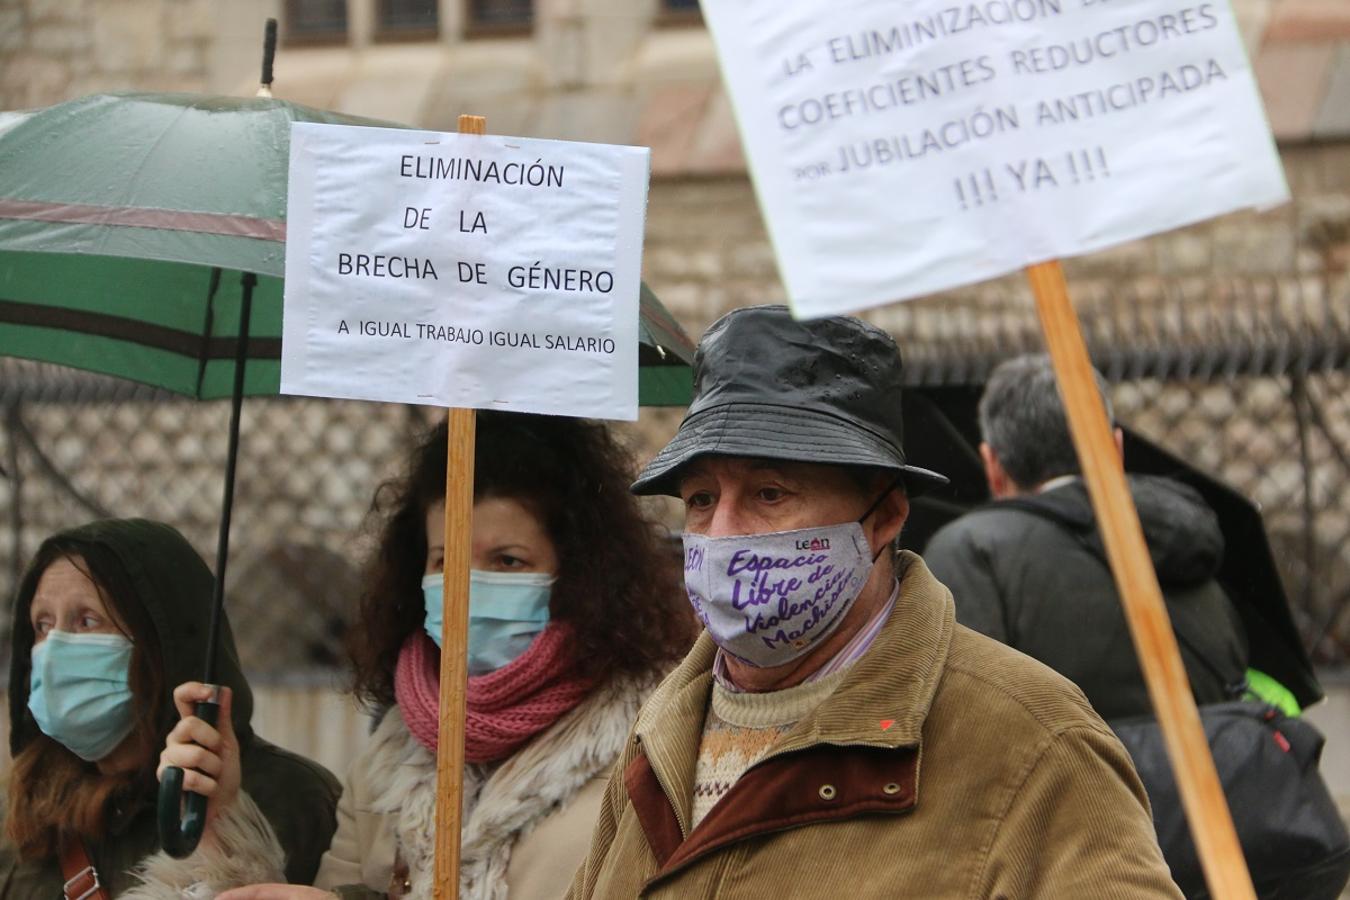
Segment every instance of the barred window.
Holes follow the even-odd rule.
[[[286,43],[345,43],[348,35],[348,12],[346,0],[286,0],[283,12],[284,24],[283,35]]]
[[[532,27],[534,18],[534,0],[468,0],[467,6],[468,16],[468,27],[471,32],[485,33],[526,31]]]
[[[382,39],[434,39],[439,32],[438,0],[378,0],[376,10],[376,35]]]

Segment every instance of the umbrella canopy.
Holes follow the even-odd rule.
[[[1193,487],[1216,512],[1225,541],[1224,557],[1217,576],[1243,620],[1249,643],[1250,665],[1275,678],[1306,708],[1324,696],[1297,631],[1258,507],[1242,494],[1123,426],[1126,469],[1133,473],[1167,476]],[[990,498],[977,448],[980,440],[977,410],[982,384],[907,389],[904,404],[914,407],[914,422],[906,408],[906,446],[915,465],[932,467],[951,478],[951,484],[916,499],[902,540],[919,552],[938,528]]]
[[[639,324],[639,403],[645,406],[687,406],[692,398],[692,367],[695,345],[672,314],[663,306],[644,282],[641,286]]]
[[[282,298],[290,123],[295,121],[390,127],[405,126],[318,110],[270,98],[235,98],[185,94],[99,94],[0,121],[0,352],[110,374],[202,399],[230,397],[244,271],[257,274],[244,394],[277,394],[280,377]],[[678,405],[688,402],[693,343],[644,285],[641,301],[640,402],[647,405]]]

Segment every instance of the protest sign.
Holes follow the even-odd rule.
[[[708,0],[703,7],[715,39],[784,281],[797,315],[814,316],[851,311],[984,280],[1044,260],[1081,254],[1242,208],[1276,205],[1289,195],[1233,16],[1226,0],[909,0],[903,4],[878,0]]]
[[[281,393],[617,419],[636,419],[639,281],[649,163],[647,148],[419,131],[296,123],[292,127]]]

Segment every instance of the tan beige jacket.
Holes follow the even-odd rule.
[[[706,634],[646,704],[607,789],[586,862],[573,881],[570,898],[682,898],[832,900],[874,897],[1078,900],[1082,898],[1180,898],[1158,849],[1144,792],[1124,749],[1071,683],[1029,658],[955,624],[952,597],[916,555],[901,558],[901,589],[895,610],[877,640],[828,701],[788,732],[766,758],[748,771],[695,829],[689,829],[692,786],[703,721],[709,700],[714,647]]]
[[[596,690],[589,698],[503,763],[490,769],[474,765],[465,768],[460,900],[558,900],[587,851],[587,840],[603,796],[605,780],[650,685],[617,679]],[[396,706],[388,713],[348,775],[338,810],[338,828],[314,884],[348,898],[380,897],[409,880],[408,898],[431,900],[434,863],[436,761],[433,755],[412,737]],[[396,860],[404,869],[394,878]]]

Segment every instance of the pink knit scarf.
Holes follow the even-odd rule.
[[[595,686],[593,680],[577,675],[571,641],[572,631],[566,624],[550,623],[521,656],[497,671],[468,679],[466,702],[465,761],[472,763],[487,763],[505,758],[577,706]],[[438,745],[439,676],[439,648],[421,629],[408,638],[401,649],[395,674],[395,694],[401,712],[413,736],[434,754]]]

